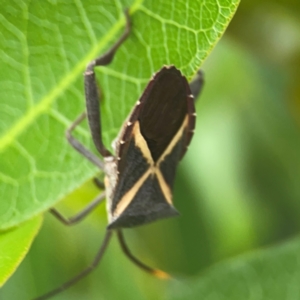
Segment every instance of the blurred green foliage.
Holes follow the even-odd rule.
[[[5,231],[0,233],[0,247],[1,251],[0,258],[0,286],[1,288],[6,281],[16,269],[19,265],[26,255],[30,246],[36,235],[38,233],[42,223],[42,215],[28,221],[22,226]]]
[[[300,7],[298,1],[265,1],[242,1],[237,13],[224,37],[204,64],[206,82],[204,91],[197,103],[198,120],[196,133],[188,153],[180,166],[175,187],[175,205],[182,214],[178,219],[166,220],[125,232],[133,252],[145,262],[183,278],[191,278],[219,262],[228,258],[239,261],[244,253],[282,242],[299,233],[300,221],[300,92],[299,84],[300,72],[300,21],[297,15]],[[101,242],[106,224],[105,209],[103,205],[83,223],[71,228],[65,228],[50,216],[46,216],[46,221],[29,254],[19,269],[0,292],[0,299],[24,299],[24,294],[31,298],[61,284],[89,263]],[[54,299],[164,299],[168,297],[169,285],[179,286],[174,282],[158,281],[137,269],[124,257],[114,240],[94,274]],[[91,198],[98,192],[90,181],[61,204],[61,209],[68,215],[78,211],[84,199]],[[244,295],[242,290],[238,299],[268,299],[249,293]],[[299,289],[294,292],[287,299],[298,299]],[[186,296],[179,299],[190,299],[197,296]],[[224,299],[216,294],[214,299]],[[269,272],[281,272],[280,268]],[[253,255],[260,255],[255,250]]]

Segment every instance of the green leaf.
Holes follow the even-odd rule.
[[[31,244],[37,233],[40,227],[43,219],[39,216],[29,221],[25,222],[22,226],[0,233],[0,288],[13,273],[16,269],[27,253],[30,248]]]
[[[292,300],[300,298],[300,286],[299,288],[300,274],[299,262],[300,260],[300,239],[298,238],[283,245],[264,250],[257,251],[253,253],[225,263],[221,263],[213,267],[195,280],[186,282],[181,284],[176,284],[169,299],[176,300],[182,299],[223,300],[253,300],[277,300],[288,299]]]
[[[0,201],[0,228],[9,228],[46,210],[96,173],[96,169],[68,145],[64,137],[64,132],[78,114],[84,110],[83,81],[82,74],[87,63],[106,50],[120,35],[124,27],[124,18],[123,9],[130,6],[133,28],[131,35],[118,52],[113,63],[108,67],[98,69],[98,80],[103,91],[102,109],[105,145],[109,145],[118,132],[120,126],[152,74],[166,64],[174,64],[190,79],[221,36],[237,8],[239,0],[187,1],[180,2],[168,1],[129,1],[109,3],[98,1],[96,6],[93,1],[24,1],[3,4],[0,17],[1,47],[0,100],[0,150],[1,154],[0,169]],[[78,139],[91,148],[90,134],[85,124],[77,130]]]

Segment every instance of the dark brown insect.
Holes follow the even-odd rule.
[[[131,261],[146,271],[160,278],[169,278],[168,274],[162,271],[148,267],[131,254],[125,242],[121,229],[140,225],[160,219],[179,215],[173,205],[172,192],[177,165],[184,155],[193,135],[196,117],[194,103],[194,99],[200,93],[203,83],[202,73],[198,71],[197,78],[189,85],[186,78],[173,66],[165,66],[152,77],[145,90],[125,122],[114,144],[115,156],[102,143],[101,124],[98,89],[95,78],[94,67],[109,64],[113,58],[116,51],[128,36],[130,32],[130,20],[127,12],[126,15],[127,25],[125,32],[112,48],[105,54],[89,63],[84,74],[85,83],[86,112],[78,117],[67,131],[67,139],[73,147],[94,164],[104,171],[106,175],[104,184],[106,192],[101,194],[81,212],[72,218],[66,219],[56,209],[51,209],[52,214],[65,224],[70,225],[80,221],[100,203],[106,198],[109,222],[104,240],[92,264],[86,269],[60,287],[36,299],[47,299],[72,285],[93,270],[100,261],[111,237],[112,233],[116,231],[122,249]],[[72,136],[72,132],[79,123],[87,116],[93,141],[98,151],[103,157],[103,162]],[[99,187],[104,185],[98,182]]]

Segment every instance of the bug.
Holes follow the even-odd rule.
[[[122,249],[126,256],[139,267],[157,277],[162,278],[170,278],[168,274],[160,270],[149,267],[132,255],[126,243],[122,232],[122,228],[138,226],[160,219],[179,215],[172,202],[172,191],[177,165],[184,155],[193,135],[196,117],[194,103],[194,98],[198,96],[203,86],[203,75],[199,71],[194,81],[190,85],[184,76],[173,66],[165,66],[152,77],[145,90],[122,127],[113,147],[116,154],[114,155],[106,148],[102,141],[99,96],[94,70],[96,66],[106,65],[111,62],[117,50],[127,38],[130,32],[131,26],[129,15],[126,10],[126,28],[123,34],[113,46],[103,55],[89,63],[84,74],[86,107],[86,112],[79,116],[67,130],[66,135],[68,141],[77,151],[101,169],[106,175],[104,183],[106,194],[102,193],[78,214],[68,219],[53,208],[49,211],[65,225],[71,225],[80,221],[86,216],[106,198],[106,204],[109,222],[103,242],[91,265],[65,284],[36,299],[37,300],[47,299],[66,289],[91,272],[99,263],[112,236],[115,231]],[[93,141],[103,160],[101,160],[73,137],[72,131],[87,117]],[[98,186],[103,187],[103,184],[97,181]]]

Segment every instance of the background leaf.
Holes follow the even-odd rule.
[[[1,36],[2,43],[1,50],[0,97],[1,101],[0,120],[0,149],[1,153],[0,170],[0,198],[5,200],[0,203],[0,228],[4,229],[15,225],[47,209],[95,174],[96,170],[67,144],[64,137],[64,132],[78,114],[84,110],[83,82],[82,74],[87,63],[108,48],[120,35],[124,25],[123,9],[130,6],[133,23],[133,32],[122,48],[109,68],[99,68],[98,77],[104,95],[103,104],[104,142],[109,145],[118,132],[123,121],[152,74],[166,64],[175,64],[190,79],[222,34],[236,9],[239,0],[200,1],[168,2],[136,0],[110,3],[99,1],[56,1],[34,2],[28,1],[8,2],[4,5],[0,16]],[[84,144],[91,145],[89,132],[85,126],[78,130],[78,137]]]
[[[196,279],[187,282],[182,281],[178,284],[174,284],[172,293],[168,299],[176,300],[183,299],[201,299],[206,300],[210,299],[227,300],[234,300],[243,299],[248,300],[252,299],[259,300],[277,300],[288,299],[292,300],[299,299],[300,295],[300,286],[299,288],[300,272],[299,264],[300,258],[300,238],[270,249],[257,251],[253,253],[218,265],[213,267]]]
[[[41,223],[42,219],[41,217],[37,217],[33,219],[24,223],[23,226],[0,233],[0,288],[10,276],[16,269],[27,253],[30,248],[32,242],[36,235],[39,230]]]

